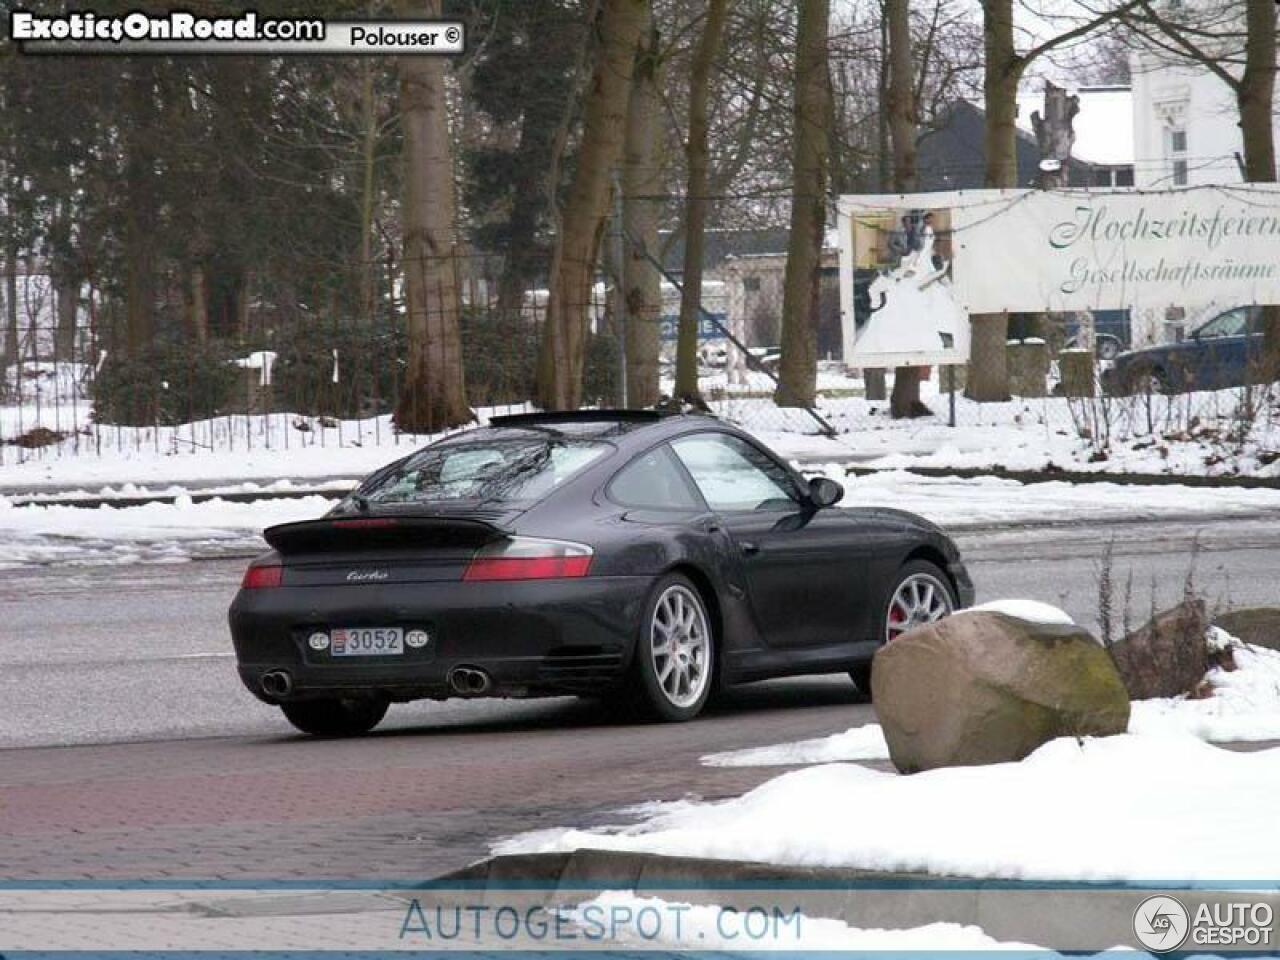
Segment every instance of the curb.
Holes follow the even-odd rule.
[[[824,890],[864,887],[879,889],[930,886],[1009,886],[1004,882],[938,877],[929,874],[807,867],[793,867],[756,862],[667,856],[582,848],[573,851],[495,856],[433,879],[432,886],[444,887],[459,886],[490,890],[517,889],[546,891],[549,901],[554,894],[624,889],[643,891],[749,888],[796,887]]]
[[[825,918],[866,930],[905,930],[942,922],[977,927],[997,941],[1093,952],[1131,940],[1134,910],[1150,891],[1133,887],[1076,883],[1035,883],[913,873],[782,866],[739,861],[709,860],[582,849],[570,852],[495,857],[430,882],[431,891],[462,890],[490,905],[516,900],[551,910],[579,904],[607,890],[634,892],[634,896],[729,909],[741,913],[767,909],[798,912],[813,920]]]

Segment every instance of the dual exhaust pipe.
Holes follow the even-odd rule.
[[[285,670],[273,670],[264,674],[260,681],[261,688],[267,696],[279,699],[287,697],[293,689],[293,683],[291,675]]]
[[[448,676],[448,683],[451,691],[458,696],[469,697],[477,697],[488,693],[494,686],[493,680],[489,674],[477,668],[461,666],[453,669]]]

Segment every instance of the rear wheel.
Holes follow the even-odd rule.
[[[646,606],[634,658],[633,688],[635,705],[644,717],[655,720],[680,721],[691,719],[701,711],[712,689],[714,668],[714,640],[705,604],[697,587],[682,574],[670,574],[657,583]]]
[[[388,702],[381,699],[326,698],[285,703],[279,706],[291,724],[303,732],[320,737],[339,737],[356,736],[369,732],[382,720],[388,709]]]
[[[1105,361],[1114,360],[1122,351],[1122,345],[1120,341],[1114,337],[1107,335],[1099,335],[1096,341],[1096,353],[1098,358]]]

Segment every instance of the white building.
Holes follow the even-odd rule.
[[[1170,57],[1156,50],[1136,51],[1130,59],[1133,100],[1133,131],[1135,183],[1138,188],[1166,189],[1179,187],[1239,183],[1243,181],[1243,146],[1238,109],[1232,87],[1206,67]],[[1134,345],[1180,338],[1222,309],[1237,305],[1207,299],[1170,305],[1162,311],[1158,309],[1134,317]],[[1280,138],[1280,119],[1274,122],[1275,133]],[[1242,68],[1224,63],[1228,69],[1237,72]]]
[[[1243,182],[1243,146],[1234,92],[1228,84],[1205,67],[1173,62],[1154,53],[1142,52],[1131,57],[1136,186],[1158,188]],[[1275,122],[1275,130],[1280,137],[1280,122]]]

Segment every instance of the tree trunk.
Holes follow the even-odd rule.
[[[446,103],[445,60],[436,56],[412,55],[398,58],[402,122],[405,195],[403,210],[403,266],[405,274],[409,343],[406,376],[394,417],[400,430],[431,433],[470,422],[474,417],[466,401],[459,326],[460,303],[457,274],[455,223],[454,169]],[[442,0],[420,0],[405,4],[406,17],[439,18]]]
[[[154,81],[154,64],[146,58],[136,58],[132,64],[129,90],[130,112],[126,145],[125,174],[128,199],[125,220],[126,293],[125,298],[126,352],[135,357],[152,343],[154,331],[155,284],[154,267],[156,217],[155,142],[151,119],[155,110]]]
[[[774,401],[783,406],[811,406],[816,398],[816,326],[819,302],[821,257],[826,208],[827,142],[826,120],[831,93],[828,60],[829,0],[800,0],[797,36],[794,114],[793,197],[784,284],[780,378]]]
[[[698,331],[700,323],[705,229],[709,175],[708,122],[707,114],[711,71],[720,47],[726,18],[727,0],[709,0],[702,34],[691,65],[689,87],[690,95],[688,136],[686,150],[688,177],[685,210],[685,246],[682,279],[683,284],[678,331],[676,376],[674,396],[682,400],[699,400],[698,369]]]
[[[985,128],[984,132],[985,180],[987,187],[1010,189],[1017,186],[1016,128],[1017,87],[1026,63],[1017,56],[1014,44],[1012,0],[983,0],[984,20],[984,98]],[[1008,376],[1005,347],[1008,331],[1008,314],[972,315],[970,369],[965,395],[981,403],[1008,400]]]
[[[4,272],[5,296],[5,334],[3,356],[3,370],[0,370],[0,386],[4,386],[5,378],[9,376],[9,368],[18,362],[20,351],[20,331],[17,287],[18,250],[15,245],[10,245],[5,252]]]
[[[570,187],[554,250],[542,354],[539,366],[538,401],[545,410],[576,409],[580,403],[589,308],[599,244],[608,212],[612,172],[621,159],[631,81],[637,46],[647,18],[648,0],[604,0],[599,28],[600,50],[584,105],[584,118],[575,173]]]
[[[78,283],[73,279],[61,276],[56,280],[56,319],[57,323],[54,341],[54,355],[56,361],[69,362],[74,360],[77,325],[79,292]]]
[[[362,166],[359,282],[360,300],[358,314],[360,322],[367,326],[372,324],[375,312],[375,266],[373,254],[373,224],[376,201],[376,151],[378,136],[378,123],[374,85],[374,66],[372,58],[362,58],[360,66],[362,87],[362,118],[364,126],[362,137]]]
[[[190,274],[190,325],[193,338],[198,346],[203,347],[207,345],[209,333],[208,290],[206,273],[203,265],[197,264],[192,267]],[[247,296],[240,299],[247,301]]]
[[[497,307],[502,315],[514,322],[521,318],[526,290],[530,287],[531,278],[545,269],[546,265],[537,242],[539,231],[539,217],[545,210],[545,199],[541,185],[545,172],[530,164],[520,174],[512,195],[512,200],[507,226],[507,240],[502,271],[498,284]],[[534,138],[550,138],[546,132],[538,129],[539,119],[530,113],[525,114],[520,135],[522,145]]]
[[[639,51],[628,110],[623,177],[623,221],[628,240],[623,267],[623,297],[629,319],[626,327],[627,395],[632,407],[649,407],[657,403],[660,397],[659,368],[661,312],[661,275],[644,254],[656,255],[658,249],[660,205],[656,198],[662,191],[664,163],[661,155],[662,83],[659,38],[655,28]]]
[[[1012,189],[1017,186],[1016,130],[1017,90],[1025,66],[1015,50],[1012,0],[984,0],[984,109],[985,117],[984,146],[986,187]]]
[[[909,0],[887,0],[886,7],[890,67],[887,94],[887,109],[892,145],[893,189],[899,193],[910,193],[917,189],[916,139],[917,135],[917,109],[911,46]],[[909,418],[929,413],[920,400],[920,385],[923,372],[921,367],[901,366],[896,369],[890,404],[891,416],[895,419]]]
[[[1272,3],[1252,2],[1247,4],[1247,33],[1245,55],[1245,67],[1237,93],[1245,161],[1246,179],[1250,182],[1276,182],[1276,156],[1272,123],[1277,66],[1277,5]],[[1268,305],[1263,310],[1264,342],[1262,372],[1267,383],[1280,377],[1280,306]]]

